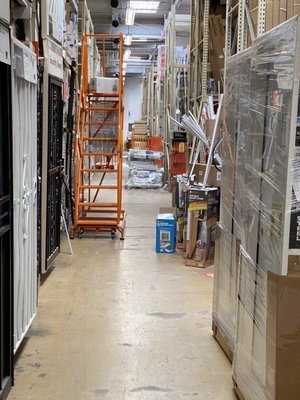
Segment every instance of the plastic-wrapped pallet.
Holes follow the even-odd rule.
[[[224,112],[224,136],[221,146],[222,168],[220,218],[220,234],[218,240],[220,248],[221,257],[215,256],[215,271],[216,277],[214,291],[213,314],[213,330],[215,336],[224,349],[228,356],[232,361],[235,344],[236,316],[237,281],[239,258],[239,246],[244,232],[242,220],[244,197],[243,183],[245,174],[245,144],[248,133],[248,122],[247,113],[249,106],[249,86],[248,71],[244,67],[250,63],[250,55],[244,54],[243,58],[239,55],[232,57],[228,67],[234,79],[226,79],[226,94]]]
[[[300,323],[298,308],[300,304],[300,199],[299,193],[300,173],[300,110],[299,103],[300,51],[300,18],[296,17],[255,40],[251,48],[228,59],[225,83],[225,108],[224,123],[226,134],[223,143],[222,199],[221,206],[221,227],[215,288],[214,315],[231,327],[234,349],[233,374],[236,391],[241,398],[247,400],[292,400],[300,398]],[[223,306],[222,299],[228,303],[230,288],[234,288],[231,299],[236,305],[228,307],[236,310],[236,316],[228,322],[228,308]],[[238,264],[232,259],[240,240],[241,246]],[[236,274],[228,273],[234,269],[238,265]],[[232,321],[236,327],[233,333]]]
[[[217,230],[217,236],[215,245],[214,270],[213,310],[213,329],[214,335],[231,361],[233,360],[234,349],[235,345],[236,315],[237,282],[238,274],[239,252],[239,244],[234,235],[233,235],[219,223]]]
[[[163,153],[156,151],[145,150],[137,149],[130,149],[129,154],[129,172],[127,181],[125,185],[126,188],[136,188],[155,189],[163,187],[164,169],[157,165],[157,161],[161,160],[163,156]]]

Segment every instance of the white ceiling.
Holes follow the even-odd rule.
[[[133,37],[132,43],[129,47],[131,50],[131,57],[142,57],[142,62],[127,62],[127,73],[141,73],[145,72],[145,68],[149,67],[158,45],[164,43],[164,20],[171,8],[172,0],[161,0],[157,14],[143,14],[137,13],[135,16],[135,22],[133,26],[129,26],[125,25],[125,12],[128,2],[124,0],[119,0],[119,8],[111,8],[111,0],[87,0],[94,26],[95,33],[130,33]],[[176,13],[183,14],[190,14],[190,0],[176,0]],[[112,16],[117,14],[120,22],[117,28],[112,27]]]

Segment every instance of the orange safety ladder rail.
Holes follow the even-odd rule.
[[[125,221],[126,214],[122,207],[122,159],[123,137],[122,133],[123,127],[123,83],[122,74],[123,52],[123,34],[83,34],[81,56],[81,76],[77,120],[77,127],[74,160],[74,187],[75,203],[74,218],[75,222],[72,232],[72,238],[76,229],[81,236],[84,232],[110,232],[114,239],[117,230],[120,234],[120,239],[124,239]],[[100,45],[103,77],[107,77],[106,73],[107,69],[106,63],[108,51],[119,50],[118,92],[105,93],[91,93],[89,87],[89,72],[88,41],[92,36]]]

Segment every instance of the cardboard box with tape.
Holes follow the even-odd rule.
[[[207,182],[208,186],[217,187],[221,187],[221,182],[222,172],[212,165],[209,172],[208,180]],[[203,179],[205,174],[206,166],[205,164],[195,164],[194,171],[193,171],[195,175],[195,181],[201,183],[203,183]]]

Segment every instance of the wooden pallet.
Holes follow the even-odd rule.
[[[233,362],[233,359],[234,353],[231,347],[226,340],[215,322],[214,320],[212,323],[213,336],[219,344],[230,361]]]
[[[233,388],[235,393],[239,400],[246,400],[239,387],[238,386],[237,382],[235,381],[234,377],[232,378],[233,382]]]

